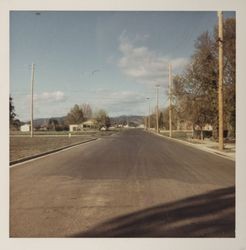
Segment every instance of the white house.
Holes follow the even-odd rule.
[[[81,131],[83,129],[83,125],[81,124],[70,124],[69,126],[69,130],[70,132],[77,131]]]
[[[205,130],[212,131],[213,129],[212,125],[208,124],[206,124],[203,129]]]
[[[90,119],[82,123],[83,127],[86,128],[97,128],[98,124],[98,122],[94,119]]]
[[[88,120],[80,124],[70,124],[69,126],[69,130],[70,132],[77,131],[82,131],[84,127],[85,128],[97,128],[98,124],[98,123],[95,119],[91,119],[89,120]]]
[[[21,125],[20,130],[22,132],[29,132],[30,130],[30,124],[23,124],[25,125]]]
[[[208,124],[205,124],[202,128],[202,130],[212,131],[213,129],[212,125],[211,125],[207,123]],[[200,130],[201,129],[197,124],[195,127],[196,130]]]
[[[144,124],[141,124],[136,127],[140,128],[144,128]]]

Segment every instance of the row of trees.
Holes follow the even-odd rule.
[[[164,129],[169,129],[169,108],[164,108],[159,111],[159,116],[158,120],[159,124],[159,128]],[[175,106],[172,106],[172,128],[175,129],[180,129],[180,124],[185,120],[180,119],[179,115],[176,110]],[[152,113],[150,117],[150,127],[156,127],[156,113]]]
[[[89,104],[84,104],[80,105],[80,106],[76,104],[70,111],[67,115],[65,119],[65,122],[68,124],[79,124],[91,118],[92,118],[92,110]]]
[[[94,119],[97,123],[98,128],[104,127],[108,128],[110,125],[110,119],[106,111],[102,109],[92,112],[92,109],[90,105],[85,103],[81,105],[74,105],[65,117],[64,119],[60,118],[51,118],[44,123],[46,124],[40,125],[40,124],[36,126],[34,122],[34,127],[37,129],[43,129],[60,131],[64,130],[68,130],[70,124],[80,124],[83,122],[87,121],[89,119]],[[21,124],[20,120],[16,118],[15,108],[13,103],[13,99],[10,95],[9,100],[9,119],[10,129],[13,130],[17,130],[19,129]]]
[[[60,131],[65,130],[69,130],[69,125],[72,124],[80,124],[90,119],[91,119],[97,122],[97,127],[100,128],[104,126],[104,127],[108,128],[110,125],[110,119],[106,112],[107,111],[105,111],[101,109],[97,111],[93,112],[92,113],[92,109],[90,105],[85,103],[81,105],[76,104],[74,105],[63,119],[50,118],[47,123],[48,124],[45,124],[46,129],[51,130]]]
[[[20,120],[16,118],[15,108],[13,103],[13,99],[10,95],[9,100],[9,122],[10,130],[18,130],[18,128],[19,128],[21,124]]]
[[[194,128],[199,125],[200,131],[207,123],[213,126],[213,137],[217,139],[218,121],[218,34],[216,26],[212,34],[205,32],[199,36],[195,42],[195,49],[189,63],[181,74],[174,76],[173,80],[172,103],[173,103],[172,110],[173,129],[177,128],[180,121],[188,121],[192,123]],[[236,51],[235,42],[236,38],[235,27],[235,18],[227,18],[224,23],[224,39],[223,43],[224,47],[224,80],[223,84],[224,88],[224,124],[225,128],[228,132],[228,136],[235,137],[235,131],[236,109],[235,105],[236,99],[235,87],[236,83]],[[159,119],[159,127],[169,129],[168,119],[169,121],[168,107],[160,112]],[[153,128],[155,125],[155,114],[152,114],[151,125]]]
[[[85,121],[89,119],[94,119],[97,123],[98,128],[105,127],[107,128],[110,127],[110,119],[106,111],[102,109],[98,110],[99,111],[92,112],[92,110],[89,104],[85,104],[79,105],[76,104],[70,111],[65,118],[65,124],[69,125],[70,124],[80,124]]]
[[[213,136],[217,138],[218,120],[218,42],[217,27],[215,27],[213,34],[206,32],[200,35],[195,43],[195,50],[189,63],[183,73],[174,77],[173,84],[173,109],[178,115],[179,119],[184,119],[192,122],[193,126],[198,125],[202,131],[204,125],[208,123],[213,126]],[[236,37],[235,28],[235,18],[230,18],[225,20],[224,25],[224,40],[223,42],[224,48],[224,121],[225,127],[228,131],[230,136],[235,136],[235,122],[236,112],[235,105],[236,97],[235,93],[236,75],[236,62],[235,58],[236,54],[235,41]]]

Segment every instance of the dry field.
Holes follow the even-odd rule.
[[[14,161],[22,158],[46,152],[52,150],[57,149],[62,147],[79,143],[87,140],[104,136],[108,136],[116,132],[110,131],[104,132],[90,133],[82,135],[73,135],[70,137],[63,135],[56,136],[54,135],[37,135],[32,138],[26,135],[22,136],[10,136],[10,161]]]

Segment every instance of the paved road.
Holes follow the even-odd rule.
[[[11,168],[10,173],[10,236],[15,237],[234,237],[235,221],[235,163],[231,161],[212,154],[135,129],[127,131],[92,142]]]

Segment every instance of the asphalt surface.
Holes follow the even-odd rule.
[[[140,130],[132,129],[57,153],[10,168],[10,237],[16,237],[235,237],[235,162],[220,157]]]

